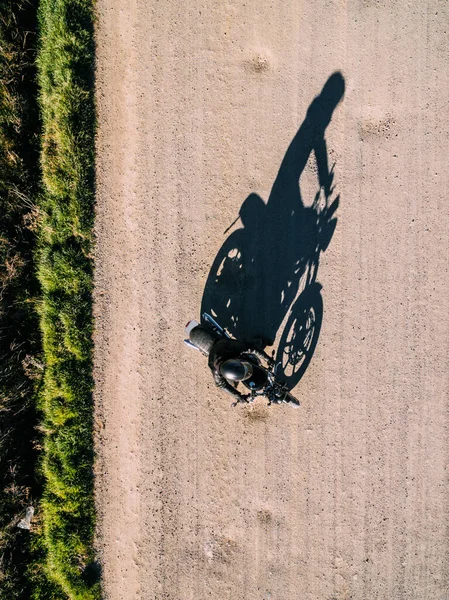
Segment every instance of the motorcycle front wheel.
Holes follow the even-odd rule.
[[[300,405],[300,403],[292,394],[288,393],[285,398],[285,402],[286,402],[295,408],[298,408]]]

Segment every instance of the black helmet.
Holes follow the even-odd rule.
[[[252,366],[249,362],[238,360],[240,359],[229,359],[222,363],[220,367],[220,374],[228,380],[237,382],[245,380],[251,377],[253,371]]]

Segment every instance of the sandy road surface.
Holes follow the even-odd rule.
[[[297,2],[197,2],[98,0],[98,193],[96,297],[97,493],[99,513],[98,543],[103,566],[105,596],[109,599],[236,600],[445,600],[449,598],[448,401],[448,286],[449,6],[445,0],[397,1],[368,0]],[[189,318],[198,317],[201,305],[227,298],[220,308],[240,327],[256,327],[252,314],[279,339],[288,314],[289,290],[296,291],[295,252],[308,256],[307,227],[315,194],[325,179],[329,203],[340,194],[336,228],[326,252],[314,256],[324,303],[323,323],[314,358],[295,391],[303,407],[231,409],[229,398],[216,392],[203,358],[182,346],[183,326]],[[208,274],[221,248],[232,233],[242,246],[241,273],[205,290]],[[345,93],[341,104],[334,88],[324,103],[312,103],[336,70],[344,77]],[[251,193],[252,197],[245,219],[224,234]],[[317,172],[315,150],[325,174]],[[332,190],[328,169],[335,163]]]

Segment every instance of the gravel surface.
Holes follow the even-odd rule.
[[[449,596],[448,442],[449,272],[448,242],[449,4],[444,0],[401,1],[371,0],[296,2],[200,2],[97,0],[98,193],[95,303],[98,547],[103,567],[105,599],[156,600],[446,600]],[[201,307],[214,311],[236,335],[276,337],[274,348],[282,353],[295,299],[306,286],[307,271],[324,289],[315,288],[312,304],[323,298],[322,326],[313,358],[294,391],[302,407],[230,407],[231,398],[216,390],[204,358],[182,345],[184,323],[200,316]],[[332,206],[323,222],[316,216]]]

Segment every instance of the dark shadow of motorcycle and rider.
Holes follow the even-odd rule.
[[[321,286],[316,280],[320,256],[328,247],[336,226],[335,213],[339,203],[339,195],[332,200],[334,167],[330,168],[325,137],[325,132],[335,109],[343,97],[345,88],[344,77],[338,72],[330,76],[319,95],[312,101],[305,118],[287,150],[266,204],[258,194],[250,194],[242,204],[239,215],[243,226],[229,235],[216,256],[207,280],[202,300],[201,314],[209,313],[235,338],[265,347],[273,344],[281,327],[282,332],[276,358],[281,364],[279,374],[291,390],[303,375],[311,359],[319,337],[323,313]],[[306,206],[301,195],[300,178],[313,152],[316,161],[317,191],[312,206]]]

